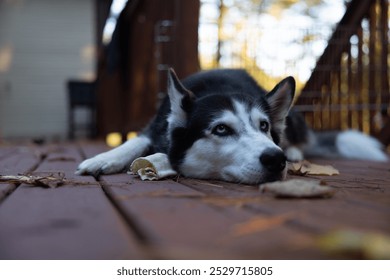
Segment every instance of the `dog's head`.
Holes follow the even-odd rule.
[[[268,94],[254,97],[250,95],[239,93],[222,94],[218,93],[197,98],[193,93],[184,87],[177,77],[173,70],[169,70],[168,91],[170,102],[170,113],[168,117],[168,135],[170,144],[169,155],[172,164],[183,176],[206,179],[217,179],[228,181],[253,184],[284,179],[286,172],[286,158],[282,150],[278,145],[283,135],[285,127],[285,119],[293,100],[295,88],[295,82],[293,78],[289,77],[283,80]]]

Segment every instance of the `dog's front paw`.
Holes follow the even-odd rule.
[[[78,167],[75,173],[77,175],[84,175],[88,174],[96,177],[102,174],[109,174],[118,173],[122,171],[127,167],[127,163],[115,158],[101,154],[89,159],[83,161]]]

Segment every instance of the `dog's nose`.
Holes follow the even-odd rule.
[[[260,157],[260,161],[267,170],[271,172],[281,172],[286,166],[286,157],[284,153],[281,150],[268,148],[270,149],[266,149]]]

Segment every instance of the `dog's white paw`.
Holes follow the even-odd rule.
[[[127,166],[128,162],[122,159],[103,154],[101,154],[86,160],[81,163],[76,170],[75,174],[80,175],[89,174],[95,176],[95,177],[101,174],[109,174],[118,173],[124,170]]]
[[[304,158],[302,151],[296,147],[292,146],[290,147],[289,147],[285,150],[285,154],[288,160],[289,161],[293,162],[297,162],[303,160]]]
[[[130,165],[135,158],[145,155],[145,153],[149,148],[150,142],[151,142],[149,138],[142,136],[140,136],[129,140],[120,146],[116,148],[106,152],[97,155],[93,157],[82,162],[76,170],[75,174],[79,175],[88,174],[92,175],[96,177],[102,174],[110,174],[119,173],[123,171],[130,166]]]

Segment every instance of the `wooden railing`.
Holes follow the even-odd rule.
[[[349,4],[345,14],[335,29],[323,54],[318,61],[296,104],[297,109],[303,112],[307,121],[314,129],[327,130],[352,128],[359,129],[367,133],[376,134],[379,129],[375,127],[375,117],[378,113],[387,116],[390,98],[389,87],[389,44],[389,33],[388,0],[352,0]]]

